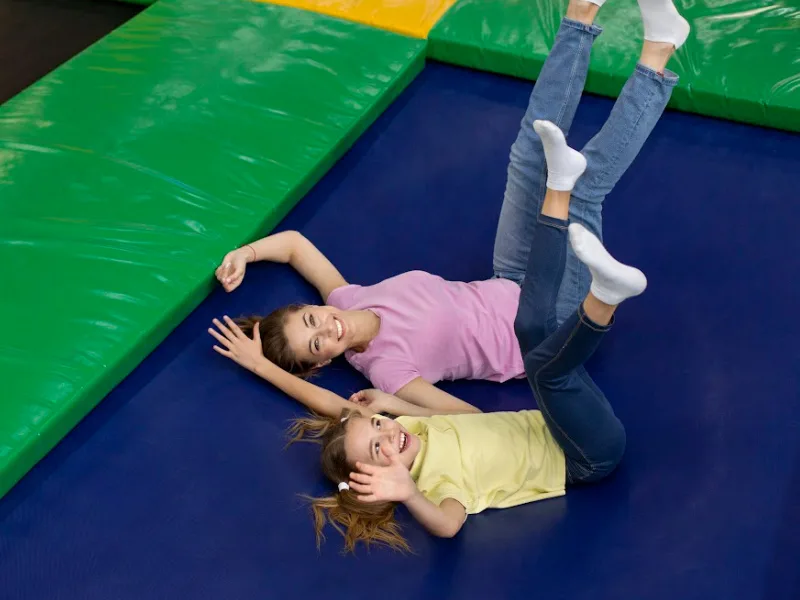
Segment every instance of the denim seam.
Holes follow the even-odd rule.
[[[536,392],[538,396],[540,407],[544,408],[549,418],[558,429],[559,431],[581,455],[591,470],[591,462],[575,441],[569,436],[552,416],[544,401],[540,390],[539,381],[539,376],[542,371],[559,359],[570,342],[577,332],[580,324],[576,324],[569,336],[557,354],[541,367],[534,373],[534,383],[536,387]]]
[[[632,135],[627,135],[623,144],[618,147],[608,168],[601,175],[599,181],[605,185],[608,174],[616,165],[624,149],[629,145],[632,138]],[[644,115],[647,111],[651,103],[654,96],[654,90],[650,89],[647,98],[636,119],[632,124],[628,131],[634,131],[638,126]]]

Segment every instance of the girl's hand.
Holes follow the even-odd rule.
[[[386,501],[405,502],[412,498],[417,491],[416,485],[412,478],[408,469],[400,461],[397,451],[388,445],[382,445],[381,451],[389,460],[389,466],[376,466],[356,462],[357,472],[351,473],[349,485],[358,495],[359,500],[367,503]]]
[[[227,292],[232,292],[240,285],[244,278],[248,260],[254,256],[254,251],[248,246],[228,253],[224,258],[221,264],[215,271],[215,276]]]
[[[372,410],[378,413],[385,413],[396,414],[396,397],[377,389],[368,389],[354,393],[349,399],[349,401],[364,407],[368,407]]]
[[[255,371],[257,364],[266,360],[263,355],[258,323],[254,326],[252,339],[246,336],[241,330],[229,317],[224,316],[227,326],[216,319],[212,319],[214,324],[221,333],[211,328],[207,330],[224,347],[214,346],[214,350],[220,354],[227,357],[248,370]]]

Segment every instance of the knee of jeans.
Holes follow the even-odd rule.
[[[536,360],[535,353],[529,352],[537,346],[544,337],[544,329],[543,324],[529,314],[528,311],[519,311],[514,322],[514,330],[524,358],[525,367],[527,372],[533,372],[528,369],[528,361],[535,362]]]
[[[608,432],[603,459],[593,465],[591,481],[599,481],[611,475],[617,468],[621,462],[625,452],[626,444],[626,433],[622,424],[617,420],[617,425],[613,430]]]

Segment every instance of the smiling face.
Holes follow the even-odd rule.
[[[403,465],[410,469],[420,449],[420,441],[418,437],[410,433],[401,425],[392,419],[376,416],[370,418],[352,418],[348,425],[344,442],[345,452],[349,463],[354,466],[356,462],[373,465],[384,466],[390,464],[385,452],[388,447],[393,448],[398,454]]]
[[[284,332],[290,347],[299,360],[317,364],[323,364],[341,355],[349,348],[350,334],[350,327],[346,319],[339,310],[329,306],[319,306],[309,305],[287,316],[284,328]]]

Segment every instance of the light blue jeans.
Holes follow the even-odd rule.
[[[541,206],[546,190],[547,169],[542,144],[532,125],[535,119],[549,120],[559,126],[567,137],[580,99],[588,70],[592,43],[603,30],[564,18],[553,45],[536,82],[518,135],[511,149],[505,194],[496,234],[493,263],[494,275],[522,284]],[[604,126],[581,150],[587,160],[587,169],[574,188],[570,208],[570,222],[580,222],[602,240],[602,203],[636,157],[666,107],[678,77],[666,69],[664,75],[638,64],[624,86]],[[556,304],[556,318],[559,325],[574,313],[589,291],[591,279],[588,269],[579,261],[570,246]]]

